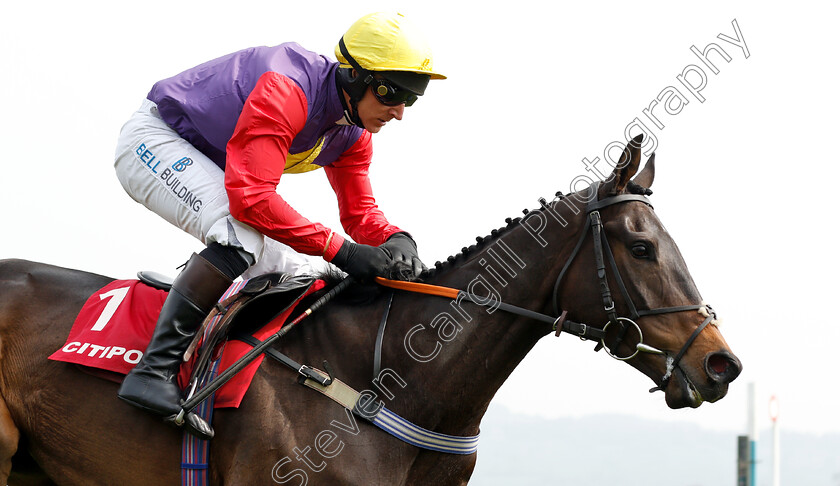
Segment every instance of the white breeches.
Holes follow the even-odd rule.
[[[135,200],[174,225],[197,238],[205,245],[215,242],[245,250],[256,263],[244,274],[245,278],[271,272],[283,272],[295,274],[312,273],[312,267],[309,258],[296,252],[286,245],[266,237],[251,227],[234,219],[230,214],[227,195],[224,185],[224,172],[216,164],[181,137],[160,118],[156,104],[145,99],[140,108],[121,129],[115,156],[115,167],[117,176],[126,192]]]

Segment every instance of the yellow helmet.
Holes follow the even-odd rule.
[[[346,32],[335,49],[336,57],[343,67],[353,67],[353,61],[367,71],[385,71],[406,72],[427,75],[432,79],[447,79],[445,76],[433,70],[432,55],[430,46],[420,31],[400,13],[391,13],[379,12],[366,15],[354,23]]]

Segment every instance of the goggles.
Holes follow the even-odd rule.
[[[371,87],[374,95],[379,102],[387,106],[397,106],[403,104],[411,107],[418,98],[418,95],[410,91],[399,88],[386,79],[378,78],[371,81]]]

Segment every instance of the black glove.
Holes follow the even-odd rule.
[[[345,240],[339,250],[330,262],[350,275],[361,281],[369,280],[376,276],[385,276],[391,261],[390,255],[381,247],[376,247],[368,245],[354,243],[349,240]]]
[[[404,280],[412,280],[418,277],[426,267],[419,258],[416,243],[408,233],[400,232],[393,235],[385,242],[378,247],[386,250],[392,258],[391,267],[392,273],[396,273],[402,276]]]

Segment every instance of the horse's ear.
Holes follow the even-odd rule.
[[[651,188],[654,180],[655,170],[655,153],[650,156],[643,169],[633,180],[633,182],[644,188]]]
[[[635,137],[627,144],[613,173],[605,185],[605,191],[607,195],[614,195],[619,194],[624,190],[628,183],[636,173],[640,164],[640,149],[643,138],[643,133]]]

